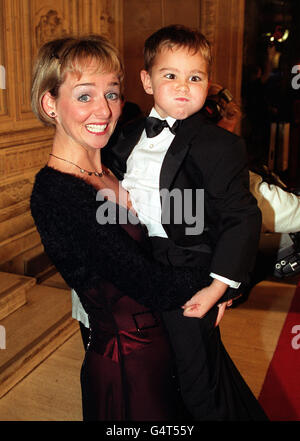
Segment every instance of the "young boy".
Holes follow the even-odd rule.
[[[188,410],[196,420],[265,419],[264,414],[223,347],[218,329],[215,324],[218,313],[217,305],[237,296],[240,283],[246,282],[253,266],[258,245],[261,222],[260,212],[248,189],[248,175],[246,153],[240,138],[208,122],[199,112],[205,101],[208,89],[211,60],[209,44],[201,33],[175,24],[161,29],[147,39],[144,50],[145,69],[140,73],[145,92],[154,96],[154,106],[148,118],[125,128],[117,143],[109,149],[107,159],[110,167],[120,176],[124,176],[122,184],[129,192],[132,203],[142,223],[146,225],[152,244],[153,252],[157,259],[169,265],[180,266],[196,266],[207,269],[212,278],[212,283],[184,305],[184,310],[169,311],[163,316],[174,349],[181,394]],[[204,215],[204,228],[199,228],[199,217]],[[204,189],[203,200],[198,189]],[[170,193],[175,196],[172,207]],[[164,120],[164,127],[160,127],[160,120]],[[201,315],[202,319],[190,318]],[[182,206],[178,210],[178,199]],[[191,228],[191,219],[195,222]]]

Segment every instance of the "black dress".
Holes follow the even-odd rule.
[[[37,174],[31,198],[31,211],[47,254],[70,287],[74,288],[88,314],[91,329],[89,342],[82,368],[81,375],[84,420],[177,420],[181,406],[178,394],[170,345],[159,312],[182,305],[202,286],[209,284],[209,278],[195,270],[175,269],[154,262],[147,250],[147,237],[139,224],[118,224],[120,213],[124,217],[123,208],[107,201],[115,223],[100,225],[97,220],[97,210],[104,204],[96,200],[97,191],[81,179],[46,166]]]

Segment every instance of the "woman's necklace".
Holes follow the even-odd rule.
[[[103,170],[102,171],[102,172],[93,171],[89,171],[68,160],[57,156],[51,153],[49,155],[54,157],[58,159],[71,164],[79,169],[81,173],[87,173],[89,176],[94,175],[98,177],[102,177],[105,175],[109,175],[109,171]]]

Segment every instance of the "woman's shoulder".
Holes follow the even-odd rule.
[[[46,165],[36,174],[35,178],[34,187],[33,186],[34,191],[38,190],[42,192],[51,194],[64,195],[67,193],[73,194],[78,191],[90,192],[94,193],[94,189],[81,178],[77,176],[73,175],[69,173],[63,172],[52,167]]]
[[[48,205],[56,206],[61,208],[65,207],[78,208],[83,208],[83,206],[89,206],[92,201],[96,201],[96,190],[79,177],[58,170],[48,166],[44,166],[36,175],[31,196],[31,209],[35,206]]]
[[[35,182],[41,185],[46,184],[49,182],[54,185],[57,186],[69,184],[77,187],[82,185],[86,186],[87,185],[83,180],[76,176],[69,173],[63,172],[47,165],[46,165],[41,169],[39,171],[35,177]]]

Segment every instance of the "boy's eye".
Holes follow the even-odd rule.
[[[194,75],[190,77],[189,80],[193,82],[197,82],[202,80],[201,79],[198,75]]]
[[[78,98],[79,101],[84,102],[89,102],[90,100],[90,96],[87,94],[82,94],[84,95],[80,95]]]
[[[164,76],[168,79],[175,79],[176,78],[175,74],[169,73]]]
[[[110,92],[105,95],[106,99],[116,101],[114,100],[118,100],[120,96],[119,93],[114,92]]]

